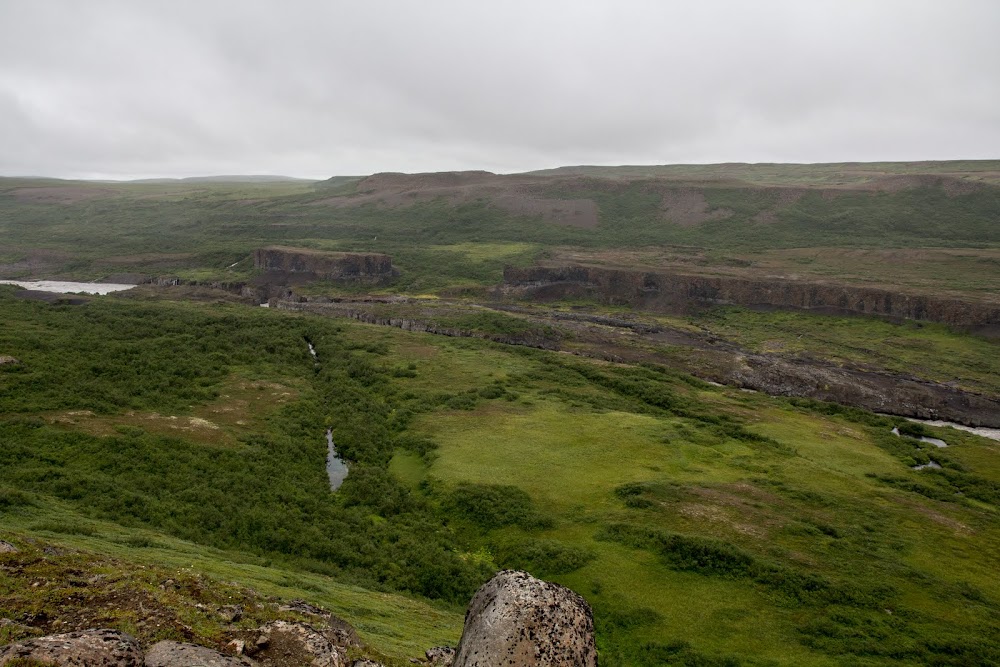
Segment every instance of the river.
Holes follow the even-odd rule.
[[[910,421],[936,427],[948,427],[972,433],[990,439],[1000,441],[1000,429],[996,428],[980,427],[973,427],[945,421],[937,420],[926,420],[911,418],[906,418]]]
[[[101,295],[130,289],[136,286],[132,284],[102,283],[88,283],[44,280],[38,281],[14,280],[0,280],[0,284],[17,285],[32,291],[42,291],[56,293],[81,293]]]

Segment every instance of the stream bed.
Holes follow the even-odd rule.
[[[911,418],[906,418],[910,421],[936,427],[948,427],[968,432],[990,439],[1000,441],[1000,428],[974,427],[964,425],[940,420],[926,420]]]
[[[329,479],[331,490],[336,491],[341,485],[348,475],[348,466],[338,455],[334,443],[332,429],[326,430],[326,438],[328,446],[328,450],[326,462],[326,468]]]
[[[944,448],[948,446],[946,442],[940,439],[926,436],[907,436],[912,437],[922,442],[934,445],[935,447]],[[894,427],[891,432],[897,436],[902,436],[898,428]]]

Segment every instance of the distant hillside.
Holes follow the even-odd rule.
[[[897,285],[901,279],[914,288],[980,292],[1000,286],[1000,160],[902,163],[854,163],[815,165],[686,165],[566,168],[525,174],[496,174],[480,171],[333,177],[323,181],[230,182],[205,180],[152,183],[106,183],[0,178],[0,277],[60,277],[90,279],[121,272],[180,273],[186,278],[231,279],[254,248],[271,245],[390,254],[401,272],[399,289],[432,290],[462,284],[498,284],[505,264],[524,266],[543,258],[573,258],[574,262],[606,266],[642,264],[653,270],[682,264],[699,272],[826,277],[851,275],[854,283]]]
[[[927,175],[950,176],[961,179],[1000,184],[1000,160],[956,160],[952,161],[819,163],[808,164],[743,163],[614,166],[580,165],[525,172],[537,176],[582,176],[628,180],[648,178],[663,178],[675,180],[704,180],[741,181],[757,184],[813,186],[827,186],[865,183],[888,176],[911,175]]]
[[[136,179],[125,182],[146,184],[187,183],[263,183],[286,182],[313,182],[313,179],[306,179],[281,175],[216,175],[212,176],[206,176],[179,178],[166,178]]]

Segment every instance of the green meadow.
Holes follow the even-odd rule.
[[[439,445],[422,463],[411,454],[397,454],[389,468],[411,486],[442,490],[471,482],[523,491],[551,523],[524,527],[514,521],[462,527],[480,539],[486,553],[499,560],[511,557],[585,594],[596,608],[602,657],[606,664],[825,664],[894,662],[952,664],[994,658],[988,637],[996,635],[992,611],[1000,591],[992,572],[998,541],[995,505],[938,492],[936,473],[909,469],[929,454],[914,442],[888,434],[893,421],[850,411],[815,410],[766,396],[704,386],[644,369],[616,367],[539,353],[531,370],[506,365],[495,379],[519,398],[462,411],[428,414],[414,426]],[[998,443],[948,429],[935,433],[949,439],[946,465],[978,477],[996,493]],[[607,378],[646,375],[653,400],[641,400]],[[459,350],[447,356],[451,376],[461,378],[469,360]],[[597,384],[579,379],[594,374]]]

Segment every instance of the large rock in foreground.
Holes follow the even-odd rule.
[[[567,588],[539,580],[524,572],[506,570],[500,572],[480,588],[470,603],[462,636],[453,665],[457,667],[496,667],[501,665],[534,666],[569,666],[596,667],[597,662],[592,609],[583,598]]]
[[[119,631],[106,629],[96,629],[30,639],[0,648],[0,666],[18,660],[63,666],[84,667],[143,667],[143,654],[137,641],[129,635]]]

